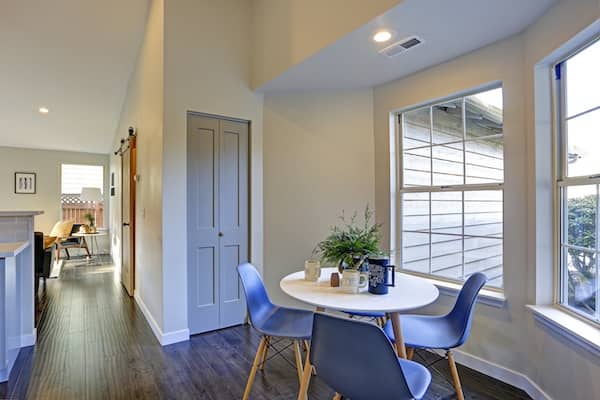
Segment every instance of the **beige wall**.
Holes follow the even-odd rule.
[[[374,205],[373,104],[372,89],[365,90],[277,95],[266,95],[264,109],[264,137],[265,279],[268,290],[274,301],[291,305],[291,299],[280,291],[279,282],[282,277],[303,267],[304,260],[310,258],[315,245],[328,234],[331,226],[339,222],[337,218],[344,209],[347,213],[362,212],[367,204]]]
[[[336,41],[401,2],[401,0],[274,0],[252,0],[253,29],[252,78],[252,87],[257,88]]]
[[[119,148],[119,140],[128,135],[128,126],[134,126],[137,130],[137,166],[140,179],[137,184],[136,215],[136,271],[135,294],[144,304],[160,328],[163,329],[162,247],[162,176],[163,98],[164,94],[163,79],[163,0],[152,0],[142,46],[139,53],[135,69],[130,79],[115,139],[114,149]],[[111,197],[111,231],[112,253],[116,264],[120,269],[121,251],[121,157],[111,155],[110,171],[115,172],[116,196]]]
[[[600,376],[600,364],[572,343],[566,343],[534,323],[532,315],[524,306],[534,300],[536,275],[535,255],[532,249],[535,239],[534,165],[533,139],[534,129],[533,76],[534,64],[595,20],[600,16],[598,0],[562,1],[526,32],[438,66],[423,71],[403,79],[379,86],[375,90],[374,101],[376,201],[379,220],[389,221],[389,112],[496,81],[502,81],[504,90],[505,176],[505,210],[504,279],[505,293],[508,300],[506,308],[499,309],[483,305],[477,307],[471,338],[463,348],[465,352],[485,360],[527,375],[554,399],[590,399],[600,393],[600,384],[595,377]],[[431,307],[428,311],[441,312],[451,301],[445,297],[438,306]]]
[[[186,159],[186,111],[194,111],[239,118],[249,120],[251,125],[250,150],[251,197],[250,224],[251,235],[250,258],[256,264],[262,268],[262,97],[249,89],[251,42],[251,2],[244,0],[179,0],[165,2],[165,121],[163,175],[163,274],[164,288],[165,332],[180,331],[187,328],[187,316]]]
[[[538,293],[543,290],[552,291],[551,287],[544,288],[543,282],[549,282],[554,270],[546,251],[551,244],[542,242],[554,240],[549,234],[551,227],[547,216],[551,215],[547,199],[535,199],[541,194],[551,194],[551,189],[543,176],[536,176],[535,166],[541,169],[543,175],[548,169],[551,159],[542,152],[535,153],[538,144],[549,141],[552,131],[544,128],[544,122],[535,111],[545,99],[541,98],[534,99],[534,69],[536,64],[563,45],[589,25],[596,22],[595,37],[599,34],[600,0],[562,0],[523,34],[524,49],[526,113],[525,128],[527,144],[527,192],[528,196],[527,241],[528,254],[527,263],[528,280],[526,288],[528,301],[532,304],[535,300],[551,298],[552,293]],[[581,348],[557,336],[533,321],[530,315],[527,320],[526,330],[528,357],[529,361],[527,375],[555,399],[591,399],[600,397],[600,359]],[[536,254],[536,239],[541,241],[543,254]],[[535,220],[536,213],[542,224]]]
[[[108,155],[99,154],[46,150],[0,147],[0,186],[2,190],[0,198],[0,210],[41,210],[45,213],[35,218],[35,229],[48,234],[56,222],[61,219],[60,197],[61,193],[61,164],[76,164],[99,165],[104,166],[105,184],[103,192],[105,196],[105,225],[109,222],[109,205],[107,201],[108,181]],[[36,194],[14,194],[14,176],[14,172],[36,172]]]

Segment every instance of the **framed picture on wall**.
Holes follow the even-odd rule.
[[[15,172],[15,181],[14,186],[16,194],[36,194],[36,173],[28,172]]]

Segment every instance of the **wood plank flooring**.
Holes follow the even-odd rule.
[[[0,399],[204,399],[213,400],[241,398],[249,370],[260,338],[249,326],[241,326],[191,337],[191,341],[164,347],[159,345],[139,309],[121,287],[110,265],[91,267],[77,261],[70,261],[64,268],[60,279],[48,280],[46,287],[40,285],[39,304],[38,344],[21,351],[9,382],[0,385]],[[265,371],[257,375],[251,399],[293,399],[297,398],[298,382],[295,368],[280,356],[268,360]],[[466,399],[530,399],[522,391],[466,368],[459,366]],[[456,399],[451,383],[447,363],[442,361],[430,368],[434,379],[425,399]],[[317,378],[311,380],[310,399],[332,399],[333,391]],[[415,359],[428,363],[434,357],[426,352],[419,352]],[[293,351],[289,348],[282,353],[293,363]]]

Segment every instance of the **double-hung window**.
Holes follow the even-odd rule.
[[[398,113],[396,134],[393,138],[391,157],[395,165],[392,175],[392,202],[396,204],[392,217],[392,240],[397,250],[396,259],[404,270],[453,281],[463,281],[478,270],[488,276],[488,285],[501,288],[503,284],[503,203],[504,155],[502,87],[493,87]]]
[[[557,217],[557,230],[559,277],[560,286],[558,291],[560,304],[590,319],[600,322],[600,308],[598,303],[600,298],[600,283],[598,278],[600,247],[599,235],[600,221],[600,40],[597,40],[556,65],[555,70],[557,118],[558,135],[557,140],[556,196],[558,208]]]
[[[86,214],[90,214],[94,216],[96,227],[101,228],[104,226],[104,205],[102,200],[92,202],[82,199],[81,195],[84,188],[98,188],[102,193],[104,185],[104,166],[98,165],[62,164],[61,169],[61,212],[63,220],[71,220],[75,223],[80,224],[89,224]]]

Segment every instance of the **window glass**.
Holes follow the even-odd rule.
[[[400,114],[402,141],[401,160],[402,178],[400,189],[402,199],[400,212],[402,231],[400,236],[402,267],[407,270],[460,281],[479,271],[487,275],[491,286],[502,287],[503,209],[503,195],[502,186],[504,178],[503,113],[502,88],[495,88]]]
[[[104,166],[92,165],[62,164],[61,169],[61,208],[63,220],[71,220],[78,224],[90,224],[89,215],[93,216],[95,226],[101,229],[104,225],[104,203],[102,199],[91,201],[81,197],[83,188],[97,188],[103,195],[104,181]]]

